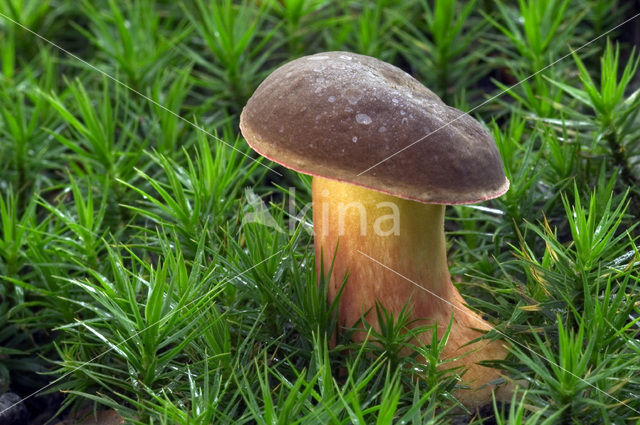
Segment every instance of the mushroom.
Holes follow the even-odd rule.
[[[475,203],[503,195],[509,186],[495,142],[485,128],[470,116],[443,103],[439,97],[399,68],[371,57],[345,52],[326,52],[297,59],[278,68],[264,80],[249,100],[241,115],[240,126],[243,135],[253,149],[267,158],[293,170],[312,175],[313,216],[316,258],[320,269],[320,258],[335,255],[329,290],[330,301],[336,296],[347,272],[348,278],[340,299],[337,318],[341,327],[353,327],[364,315],[375,328],[375,303],[380,302],[388,311],[398,314],[408,302],[418,325],[435,324],[441,336],[451,321],[452,328],[442,356],[453,361],[447,365],[466,367],[463,379],[468,388],[457,390],[456,396],[465,405],[472,408],[488,402],[501,371],[480,365],[479,361],[504,359],[508,349],[498,340],[478,339],[493,327],[468,307],[452,282],[448,268],[444,224],[445,205]],[[418,337],[424,343],[430,343],[431,335],[427,331]],[[364,332],[356,332],[353,339],[365,339]],[[324,273],[328,273],[330,265],[325,262]]]

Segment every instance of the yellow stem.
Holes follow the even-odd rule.
[[[314,177],[312,187],[316,259],[319,271],[322,257],[324,273],[328,274],[334,252],[335,256],[329,288],[329,298],[333,301],[347,273],[348,279],[340,299],[338,322],[340,327],[352,327],[363,316],[376,328],[375,301],[380,301],[385,308],[397,315],[408,302],[416,326],[437,323],[438,335],[442,335],[453,315],[452,330],[443,353],[443,358],[451,359],[464,355],[461,359],[447,363],[447,367],[464,366],[468,369],[463,379],[474,390],[455,394],[469,407],[490,401],[491,386],[480,388],[499,375],[497,370],[476,365],[477,361],[503,359],[508,352],[498,341],[469,343],[491,328],[490,324],[466,306],[458,291],[451,281],[447,263],[443,205],[425,204],[400,198],[346,183]],[[425,332],[419,339],[426,344],[431,342],[431,333]],[[355,332],[354,339],[361,340],[365,337],[364,332]]]

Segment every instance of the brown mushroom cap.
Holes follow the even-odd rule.
[[[263,81],[248,102],[241,115],[240,124],[242,133],[252,148],[262,155],[284,166],[303,173],[347,182],[401,197],[427,203],[454,204],[473,203],[502,195],[509,187],[495,142],[486,129],[473,118],[447,105],[436,95],[408,74],[396,67],[374,58],[347,52],[326,52],[297,59],[278,68]],[[394,154],[391,158],[360,175],[363,171]],[[400,150],[419,140],[412,147]]]

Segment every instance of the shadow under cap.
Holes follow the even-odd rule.
[[[249,100],[241,115],[240,125],[243,135],[254,150],[277,163],[303,173],[346,182],[404,198],[426,203],[455,204],[473,203],[502,195],[509,187],[495,142],[486,129],[472,117],[446,105],[440,98],[408,74],[396,67],[371,57],[345,52],[326,52],[297,59],[278,68],[264,80]],[[384,161],[363,174],[357,175],[380,161]]]

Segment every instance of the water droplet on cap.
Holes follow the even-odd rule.
[[[372,123],[372,120],[367,114],[359,113],[356,116],[356,122],[360,124],[368,125]]]

